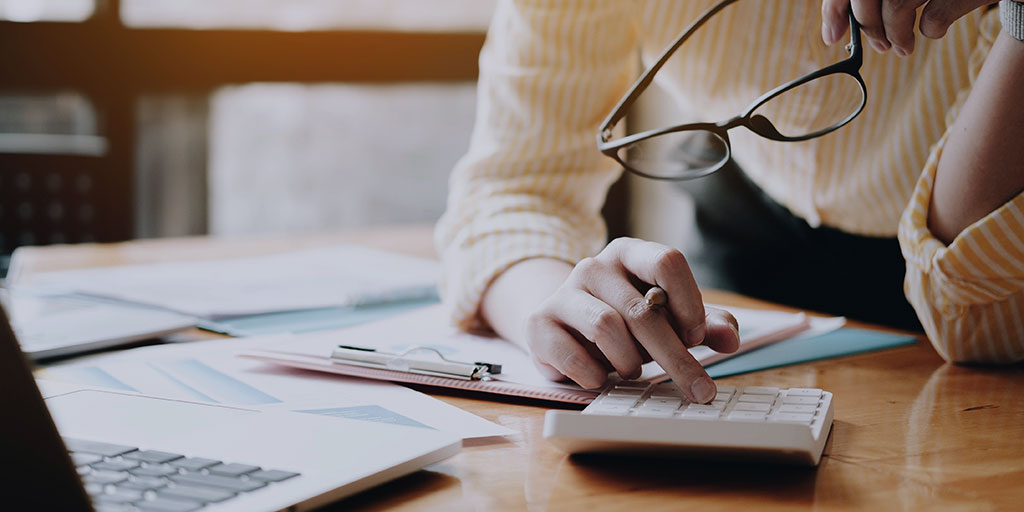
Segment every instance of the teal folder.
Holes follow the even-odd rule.
[[[712,378],[722,377],[806,362],[896,347],[916,343],[916,338],[912,336],[870,330],[851,328],[843,328],[822,335],[808,338],[786,340],[750,351],[709,366],[705,369]]]
[[[439,303],[439,298],[432,297],[423,299],[373,304],[351,307],[334,307],[247,316],[213,322],[209,321],[199,323],[198,328],[238,337],[288,333],[300,333],[338,329],[385,318],[414,309]]]

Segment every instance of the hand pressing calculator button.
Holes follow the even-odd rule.
[[[656,384],[622,381],[609,386],[582,412],[551,410],[545,416],[544,437],[568,453],[599,453],[690,457],[717,460],[757,460],[809,465],[818,465],[833,421],[832,393],[812,388],[783,389],[761,386],[742,388],[719,386],[715,400],[710,404],[691,404],[672,383]]]

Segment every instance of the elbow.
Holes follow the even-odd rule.
[[[929,309],[926,314],[920,314],[926,335],[940,356],[949,363],[965,365],[1001,365],[1018,363],[1024,359],[1024,338],[1012,335],[1017,330],[1012,327],[1012,320],[1009,326],[1000,322],[1007,317],[996,312],[990,307],[976,307],[964,308],[956,314],[944,314],[934,309]]]
[[[986,365],[1011,364],[1024,360],[1024,291],[1009,286],[1000,288],[1000,293],[995,293],[978,286],[970,286],[962,280],[955,281],[933,266],[930,273],[909,258],[904,286],[907,298],[915,310],[929,340],[939,355],[948,362],[958,364],[982,364]]]

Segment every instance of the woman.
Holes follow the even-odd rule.
[[[652,242],[621,238],[607,245],[599,209],[621,167],[593,147],[597,128],[636,78],[635,55],[638,49],[646,66],[657,59],[681,30],[718,2],[700,0],[559,2],[510,0],[500,3],[481,56],[477,122],[470,150],[453,171],[448,209],[436,232],[446,270],[442,291],[458,325],[492,328],[503,337],[528,346],[538,367],[552,378],[570,378],[588,389],[602,385],[609,369],[630,378],[648,358],[654,358],[695,402],[709,402],[715,386],[685,348],[701,343],[721,351],[734,351],[739,342],[735,322],[727,313],[703,307],[697,285],[728,283],[740,273],[738,291],[815,309],[904,325],[916,315],[940,355],[954,362],[1010,362],[1024,359],[1024,163],[1024,103],[1014,99],[1024,85],[1024,44],[1014,23],[1024,19],[1019,4],[1004,5],[1009,27],[1001,31],[998,11],[977,0],[930,0],[915,28],[917,2],[889,0],[740,0],[721,10],[675,52],[653,81],[704,121],[729,120],[763,92],[846,57],[840,42],[848,28],[851,8],[873,53],[866,54],[860,72],[867,87],[867,102],[858,118],[836,131],[802,142],[774,142],[740,127],[729,132],[734,165],[693,183],[704,253],[683,253]],[[846,94],[801,95],[791,109],[813,109],[846,101]],[[665,309],[647,308],[642,292],[652,285],[665,289],[669,298]],[[690,264],[708,268],[695,280]],[[916,29],[930,39],[915,41]],[[798,121],[806,112],[789,112]]]

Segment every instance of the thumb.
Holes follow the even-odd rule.
[[[992,0],[931,0],[924,8],[920,18],[919,29],[922,35],[934,39],[943,37],[951,24],[963,16],[980,7],[990,4]]]

